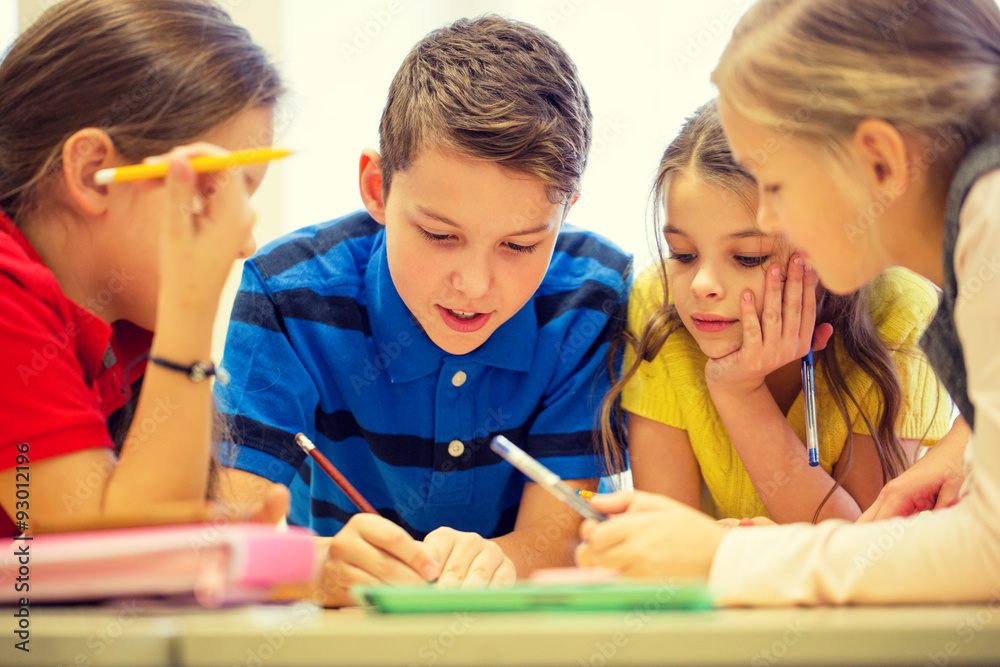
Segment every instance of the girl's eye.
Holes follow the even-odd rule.
[[[434,234],[429,232],[421,227],[418,227],[419,233],[425,238],[431,241],[436,242],[440,242],[448,240],[452,236],[447,234]]]
[[[696,255],[689,253],[687,254],[671,252],[669,256],[669,260],[674,260],[686,264],[691,262],[695,259]]]
[[[762,187],[764,194],[772,194],[770,195],[776,194],[779,190],[781,186],[775,185],[766,185]]]
[[[768,258],[768,256],[740,256],[735,256],[736,261],[744,267],[757,267],[763,264]]]
[[[539,244],[527,245],[521,245],[508,242],[506,244],[508,248],[518,253],[530,254],[530,253],[534,252],[538,245]]]

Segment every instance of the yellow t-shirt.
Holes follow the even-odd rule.
[[[643,363],[623,391],[622,406],[628,411],[687,432],[704,481],[718,508],[718,517],[769,516],[752,483],[712,401],[706,385],[705,368],[708,358],[683,326],[669,336],[654,361]],[[916,344],[938,306],[937,292],[928,281],[905,269],[894,267],[875,279],[869,308],[879,335],[887,344],[900,379],[903,400],[896,431],[901,439],[922,439],[925,445],[933,444],[947,432],[950,422],[950,400]],[[817,364],[816,380],[820,465],[830,474],[846,443],[848,429],[822,376],[823,364]],[[637,335],[664,298],[659,275],[654,266],[641,275],[631,292],[629,310],[629,328]],[[842,356],[837,356],[851,392],[874,425],[880,398],[872,379]],[[801,391],[788,413],[788,421],[799,438],[805,441],[805,418]],[[870,433],[857,408],[848,400],[848,417],[853,432],[866,435]],[[629,347],[625,357],[625,368],[629,368],[636,355]]]

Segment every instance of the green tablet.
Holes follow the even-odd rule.
[[[703,582],[678,584],[658,583],[544,584],[520,582],[507,589],[469,590],[445,589],[432,585],[416,587],[398,586],[357,586],[352,589],[352,593],[364,607],[371,611],[387,613],[511,612],[538,611],[597,611],[641,609],[645,610],[710,609],[713,603]]]

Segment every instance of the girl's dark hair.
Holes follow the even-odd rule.
[[[73,133],[90,126],[104,130],[124,157],[135,162],[191,141],[246,110],[276,102],[284,90],[276,68],[243,27],[237,26],[220,6],[207,0],[68,0],[51,7],[15,41],[0,64],[0,207],[18,224],[39,198],[49,177],[60,170],[62,145]]]
[[[622,392],[644,361],[652,361],[659,353],[667,338],[683,326],[674,306],[667,301],[668,286],[662,239],[661,208],[671,177],[685,174],[725,190],[735,196],[755,219],[758,200],[757,184],[753,176],[734,161],[719,118],[717,103],[713,100],[700,107],[685,123],[662,157],[652,191],[654,234],[659,260],[657,265],[663,297],[660,305],[647,322],[639,324],[638,335],[626,328],[610,343],[609,360],[617,359],[626,345],[635,351],[633,362],[618,377],[611,363],[612,386],[601,405],[601,445],[607,469],[616,475],[625,469],[626,427],[620,404]],[[822,294],[816,321],[831,323],[835,333],[825,349],[816,353],[816,363],[851,434],[852,430],[847,415],[847,405],[854,405],[875,440],[885,482],[901,473],[910,463],[894,430],[902,402],[902,389],[890,351],[880,337],[871,316],[869,301],[871,293],[880,283],[876,282],[848,295]],[[873,380],[882,408],[877,415],[866,415],[847,383],[845,364],[853,364]],[[814,522],[825,503],[847,473],[853,448],[853,435],[848,436],[847,464],[837,473],[833,487],[816,510]]]

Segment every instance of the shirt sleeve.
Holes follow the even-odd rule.
[[[38,297],[9,275],[0,273],[0,351],[0,377],[5,378],[0,393],[2,397],[3,425],[0,431],[0,470],[15,467],[18,446],[27,443],[31,461],[37,461],[95,447],[113,448],[98,394],[87,382],[84,368],[77,354],[77,338],[82,329],[69,313],[61,313],[50,303]]]
[[[293,439],[299,431],[314,439],[315,413],[319,398],[316,386],[290,341],[279,310],[252,261],[244,263],[242,280],[234,305],[226,340],[223,365],[231,376],[228,384],[216,383],[214,391],[217,404],[229,427],[229,437],[219,452],[219,462],[286,485],[290,483],[305,456]]]
[[[910,517],[856,525],[841,521],[826,521],[815,527],[801,524],[733,529],[723,539],[712,566],[709,583],[723,605],[772,605],[838,603],[915,603],[986,601],[1000,586],[1000,436],[1000,348],[996,344],[1000,326],[1000,172],[994,172],[974,185],[963,208],[955,264],[960,290],[954,316],[964,352],[970,399],[976,410],[975,431],[965,452],[972,465],[966,495],[953,507]]]
[[[673,336],[665,342],[663,347],[652,361],[643,361],[624,389],[622,395],[622,407],[627,411],[658,422],[681,429],[687,429],[676,391],[674,374],[684,375],[690,370],[687,358],[676,358],[671,352],[677,342]],[[629,304],[628,328],[636,338],[641,337],[643,329],[659,309],[664,300],[664,288],[659,271],[654,266],[643,273],[631,293]],[[636,359],[636,351],[629,345],[625,350],[624,369],[629,370]]]
[[[588,283],[578,287],[574,298],[580,301],[607,304],[600,309],[580,308],[575,311],[572,322],[566,328],[567,336],[573,336],[572,344],[559,346],[559,361],[552,381],[547,389],[537,416],[530,429],[527,449],[531,452],[542,440],[561,439],[559,446],[544,445],[539,448],[546,453],[538,458],[562,479],[596,479],[605,473],[605,467],[598,456],[595,437],[602,400],[610,388],[610,379],[607,367],[610,341],[621,330],[631,278],[631,267],[616,285]],[[606,298],[613,290],[614,300]]]

